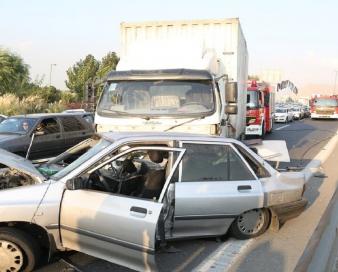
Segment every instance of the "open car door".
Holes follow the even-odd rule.
[[[64,247],[72,249],[100,258],[140,271],[152,271],[156,270],[155,259],[155,248],[157,227],[163,206],[162,200],[170,182],[171,177],[184,153],[183,149],[160,147],[135,147],[123,152],[112,159],[105,162],[105,164],[113,163],[124,155],[134,151],[137,152],[144,150],[157,150],[175,153],[179,156],[173,156],[175,163],[171,164],[170,171],[166,176],[165,182],[162,188],[161,195],[158,199],[146,199],[138,197],[86,189],[70,190],[65,191],[61,206],[60,223],[61,238]]]

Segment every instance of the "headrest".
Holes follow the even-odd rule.
[[[149,150],[148,153],[148,155],[151,161],[155,163],[162,163],[163,161],[163,155],[162,151],[156,150]]]

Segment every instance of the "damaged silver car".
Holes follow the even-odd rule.
[[[230,231],[233,236],[239,239],[248,239],[262,234],[271,226],[278,230],[280,223],[301,213],[307,203],[303,196],[305,185],[303,173],[280,173],[244,144],[236,140],[217,137],[172,133],[106,133],[101,135],[101,139],[90,139],[46,163],[35,165],[6,151],[0,151],[0,163],[10,168],[2,168],[0,199],[0,271],[32,271],[43,258],[41,252],[49,251],[49,257],[56,251],[75,250],[137,270],[156,270],[156,251],[168,243],[180,239],[193,239],[201,237],[221,236]]]

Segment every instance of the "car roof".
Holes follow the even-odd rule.
[[[19,115],[12,116],[10,117],[19,118],[32,118],[36,119],[46,117],[62,117],[77,116],[81,116],[90,114],[92,113],[86,112],[76,112],[72,113],[37,113],[33,114]]]
[[[237,143],[240,141],[230,138],[226,138],[221,136],[210,136],[206,135],[185,133],[169,132],[105,132],[100,134],[103,138],[109,141],[113,142],[122,140],[126,142],[139,141],[175,141],[173,140],[180,141],[203,141],[207,142]]]

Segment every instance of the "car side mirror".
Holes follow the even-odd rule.
[[[45,132],[43,131],[36,131],[34,132],[35,136],[40,136],[45,135]]]
[[[77,177],[66,181],[66,189],[69,190],[74,190],[85,189],[86,187],[86,181],[84,180],[80,177]]]
[[[229,104],[225,106],[225,113],[230,115],[237,114],[238,110],[238,108],[236,104]]]

